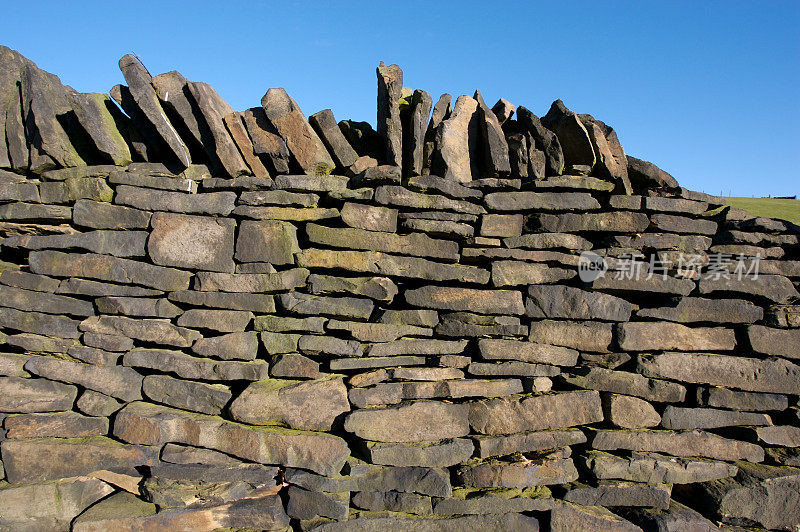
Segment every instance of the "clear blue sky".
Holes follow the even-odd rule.
[[[285,87],[307,115],[331,107],[337,119],[350,118],[375,123],[375,68],[380,59],[403,67],[406,87],[427,89],[435,99],[445,91],[457,96],[479,88],[490,105],[501,96],[542,116],[557,97],[576,112],[589,113],[615,127],[628,154],[653,161],[676,177],[682,185],[699,191],[743,195],[800,195],[800,2],[796,0],[697,2],[523,2],[288,2],[140,2],[2,2],[1,43],[16,49],[79,91],[105,92],[123,80],[116,63],[123,54],[136,52],[153,75],[175,69],[193,80],[210,82],[237,110],[257,106],[268,87]]]

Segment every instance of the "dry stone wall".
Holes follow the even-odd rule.
[[[795,530],[800,524],[800,331],[798,226],[723,207],[720,199],[681,188],[673,177],[647,162],[626,156],[613,129],[589,115],[574,114],[558,100],[543,118],[502,99],[490,109],[480,95],[438,98],[404,88],[398,66],[379,66],[377,132],[364,122],[336,121],[329,109],[308,117],[283,89],[269,89],[259,106],[237,114],[212,88],[172,72],[152,77],[132,55],[119,61],[126,83],[104,94],[79,94],[8,48],[0,48],[0,252],[0,479],[0,528],[19,530],[557,530],[718,530],[717,526]]]

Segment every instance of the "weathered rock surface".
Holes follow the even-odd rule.
[[[399,406],[382,409],[372,409],[356,410],[346,417],[344,429],[366,440],[389,442],[415,442],[462,437],[469,433],[469,424],[467,419],[469,406],[430,401],[419,401]]]
[[[470,405],[469,414],[469,422],[473,429],[480,434],[501,434],[569,427],[597,422],[603,419],[598,392],[578,391],[522,398],[517,397],[490,399],[475,402]]]

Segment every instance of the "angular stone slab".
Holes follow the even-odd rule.
[[[152,84],[152,78],[140,61],[133,55],[129,54],[122,57],[119,62],[119,67],[125,78],[132,98],[141,113],[147,120],[163,142],[161,149],[165,149],[179,163],[186,167],[192,164],[188,149],[166,116],[159,102]]]
[[[156,190],[126,185],[119,185],[116,190],[115,203],[128,206],[143,210],[156,211],[165,211],[190,214],[205,214],[227,216],[233,211],[236,198],[236,194],[228,191],[191,194],[180,192]]]
[[[59,412],[57,413],[18,414],[8,416],[4,421],[4,426],[7,438],[36,438],[43,437],[76,438],[105,435],[108,431],[108,420],[104,418],[83,416],[75,412]]]
[[[300,250],[297,239],[296,227],[286,222],[268,220],[260,221],[253,221],[245,220],[240,223],[239,231],[236,243],[236,259],[243,262],[268,262],[274,265],[294,264],[294,254]]]
[[[521,398],[515,397],[489,399],[475,402],[470,405],[469,414],[470,425],[478,433],[491,435],[563,428],[602,421],[603,417],[599,394],[593,391],[577,391]]]
[[[215,415],[219,415],[232,397],[229,387],[219,384],[210,384],[180,380],[164,375],[148,375],[143,382],[143,392],[150,400],[185,410]]]
[[[14,377],[0,377],[3,392],[0,396],[0,411],[9,413],[14,412],[23,413],[60,411],[69,410],[74,402],[77,395],[76,387],[44,379],[33,379]]]
[[[257,333],[252,332],[237,332],[209,338],[203,338],[196,341],[192,347],[192,351],[196,354],[207,357],[216,357],[225,360],[255,360],[258,350],[258,340]]]
[[[149,227],[151,213],[128,207],[83,199],[76,202],[73,208],[73,221],[76,225],[98,229],[145,229]]]
[[[106,94],[94,93],[69,93],[68,98],[78,121],[91,139],[95,149],[108,161],[117,166],[126,166],[132,162],[132,156],[128,145],[119,130],[118,121],[123,121],[125,117]]]
[[[370,463],[394,466],[441,467],[448,467],[468,460],[473,454],[474,446],[469,439],[456,438],[434,442],[408,444],[396,443],[365,442],[364,448]]]
[[[613,336],[611,323],[587,321],[542,320],[531,322],[529,340],[532,342],[553,345],[558,345],[578,350],[604,353],[609,352]]]
[[[468,201],[453,199],[442,195],[414,192],[400,186],[388,185],[382,185],[375,189],[374,201],[379,204],[416,209],[453,211],[459,213],[477,215],[485,213],[485,209]]]
[[[329,108],[309,116],[309,122],[324,143],[339,168],[346,168],[355,163],[358,155],[342,133],[330,109]]]
[[[186,311],[178,318],[177,323],[180,326],[208,329],[220,332],[242,332],[254,318],[253,314],[247,311],[233,310],[201,309],[191,309]]]
[[[559,366],[574,366],[577,362],[579,353],[574,350],[558,346],[515,340],[493,339],[479,339],[478,345],[482,359],[490,360],[518,360],[523,362],[549,364]]]
[[[508,211],[516,212],[523,211],[569,211],[574,210],[581,211],[599,209],[600,203],[587,192],[545,192],[523,191],[515,191],[511,192],[495,192],[485,195],[484,203],[488,210],[503,212]]]
[[[509,463],[492,460],[463,465],[458,468],[457,474],[460,481],[464,486],[479,488],[507,488],[516,489],[555,484],[565,484],[578,479],[578,473],[571,459],[549,459],[545,458],[520,462],[513,462]]]
[[[376,69],[378,84],[377,132],[383,139],[385,146],[385,159],[390,165],[401,166],[403,157],[403,132],[400,114],[400,101],[402,96],[403,80],[403,71],[395,64],[387,66],[382,62]]]
[[[412,233],[408,235],[399,235],[352,228],[330,228],[315,224],[307,224],[306,229],[309,240],[313,243],[348,249],[360,249],[380,252],[397,253],[407,255],[454,260],[458,260],[458,243],[446,240],[433,239],[422,233]]]
[[[447,281],[452,280],[466,283],[487,284],[491,275],[487,270],[472,266],[449,264],[444,264],[417,257],[407,257],[391,255],[379,252],[365,251],[340,251],[309,248],[302,251],[297,255],[297,262],[299,266],[310,268],[341,269],[347,271],[385,275],[395,277],[404,277],[436,281]]]
[[[662,419],[650,403],[639,398],[626,395],[611,394],[603,397],[603,406],[606,419],[612,423],[616,427],[633,429],[634,428],[647,428],[659,425]]]
[[[756,392],[800,394],[800,366],[782,359],[769,359],[763,360],[738,356],[732,356],[713,354],[665,352],[660,354],[640,355],[638,359],[637,371],[649,377],[664,378],[698,384],[709,384]]]
[[[646,214],[638,212],[626,211],[616,211],[618,212],[595,213],[578,214],[572,213],[554,215],[550,214],[544,214],[538,215],[539,228],[545,231],[559,233],[602,232],[619,233],[642,233],[649,227],[650,221]]]
[[[32,357],[25,365],[25,370],[33,374],[52,380],[78,385],[126,401],[133,401],[141,398],[141,390],[142,376],[132,369],[116,366],[98,366],[73,362],[44,356]]]
[[[64,438],[37,438],[22,440],[5,440],[0,446],[8,481],[12,484],[35,483],[71,477],[83,476],[98,470],[112,469],[133,471],[134,467],[153,464],[157,460],[158,448],[139,445],[127,445],[102,436],[93,437],[72,439]]]
[[[298,381],[271,379],[255,382],[249,385],[230,405],[230,414],[234,420],[255,425],[283,425],[294,429],[330,431],[332,426],[340,415],[351,410],[347,398],[347,390],[342,381],[341,376],[332,376],[327,378],[305,381]]]
[[[306,174],[328,174],[334,169],[335,165],[321,139],[308,123],[298,104],[281,88],[271,88],[260,101],[269,121],[283,140],[294,158]]]
[[[747,328],[747,332],[751,347],[755,352],[770,355],[781,356],[794,359],[800,359],[800,329],[779,329],[771,328],[759,325],[752,325]]]
[[[784,395],[767,393],[745,392],[716,387],[697,388],[697,401],[699,405],[741,411],[782,411],[788,407],[788,398]]]
[[[477,110],[479,119],[480,137],[482,152],[482,177],[498,177],[508,175],[511,171],[509,159],[509,147],[497,116],[485,103],[480,92],[476,90],[473,96],[478,105]]]
[[[710,299],[695,297],[684,297],[677,300],[675,306],[642,309],[637,312],[637,316],[686,323],[698,322],[737,323],[751,323],[762,320],[764,313],[763,309],[746,300],[730,299]]]
[[[417,176],[422,174],[425,166],[425,143],[432,103],[432,98],[428,92],[418,89],[412,94],[410,116],[408,127],[404,132],[403,145],[403,164],[404,174],[408,176]]]
[[[584,165],[593,167],[596,161],[596,155],[589,134],[577,114],[566,108],[561,100],[556,100],[551,106],[547,114],[541,119],[541,123],[557,135],[564,155],[565,166]]]
[[[529,299],[526,303],[526,314],[535,318],[560,318],[584,320],[593,320],[616,321],[624,322],[629,321],[633,307],[629,302],[617,297],[600,293],[586,291],[572,287],[560,285],[554,286],[529,286],[528,291]]]
[[[622,457],[599,451],[588,451],[582,459],[587,467],[597,479],[603,480],[614,479],[653,484],[657,483],[676,484],[690,484],[720,479],[735,475],[738,468],[732,464],[704,459],[675,457],[652,453],[633,452],[630,457]]]
[[[430,401],[419,401],[399,406],[382,409],[358,410],[349,414],[345,421],[345,429],[366,440],[390,442],[414,442],[463,437],[470,432],[467,418],[469,406]]]
[[[732,329],[718,328],[704,328],[700,327],[690,328],[680,324],[664,322],[632,322],[617,325],[617,337],[620,348],[627,351],[681,350],[688,351],[700,351],[733,350],[736,345],[735,333]]]
[[[208,270],[233,273],[233,254],[235,221],[230,219],[192,216],[168,213],[155,213],[151,219],[152,229],[148,243],[148,253],[155,264],[183,268]]]
[[[516,111],[519,123],[523,126],[527,133],[531,150],[539,150],[544,156],[544,167],[541,177],[545,175],[561,175],[565,165],[562,147],[556,134],[545,127],[537,116],[523,106],[519,106]]]
[[[253,146],[254,153],[262,158],[268,165],[270,171],[276,174],[289,174],[290,153],[285,141],[280,137],[275,128],[269,121],[262,107],[248,109],[241,113],[244,124]]]
[[[765,414],[749,412],[739,412],[710,408],[689,408],[670,405],[665,408],[661,422],[663,428],[675,430],[698,429],[710,429],[734,426],[759,426],[770,425],[772,422],[769,416]]]
[[[521,293],[517,291],[505,290],[482,290],[463,288],[441,287],[429,285],[405,292],[406,302],[411,305],[427,308],[462,311],[470,311],[482,314],[512,314],[519,315],[524,313]]]
[[[642,532],[641,528],[602,507],[594,506],[582,506],[563,502],[555,506],[551,513],[550,532],[569,532],[575,530],[601,530],[617,532]]]
[[[198,332],[173,325],[168,320],[152,319],[136,319],[118,316],[93,316],[81,322],[80,327],[81,331],[93,333],[124,336],[143,341],[179,347],[189,347],[202,336]]]
[[[508,435],[490,436],[471,436],[476,445],[477,455],[481,458],[511,455],[517,453],[523,453],[553,450],[584,443],[588,440],[583,432],[578,429],[564,429],[562,430],[539,430],[532,432]]]
[[[629,177],[632,183],[640,188],[658,188],[675,189],[679,188],[679,184],[675,178],[652,163],[629,156],[626,156],[628,172]]]
[[[576,485],[569,488],[564,496],[564,500],[571,503],[587,506],[614,507],[642,507],[658,509],[665,509],[669,507],[672,486],[660,484],[654,484],[645,485],[637,483],[614,481],[602,481],[596,486]]]
[[[55,294],[46,294],[34,291],[0,285],[0,300],[3,306],[31,312],[42,312],[52,314],[65,314],[73,316],[90,316],[94,314],[94,308],[89,302]]]
[[[301,267],[272,274],[235,274],[204,272],[199,272],[196,277],[197,287],[200,291],[211,292],[256,293],[286,291],[305,286],[309,271]]]
[[[497,287],[508,286],[531,285],[554,283],[575,277],[576,273],[574,270],[561,268],[551,267],[545,264],[519,261],[506,261],[500,260],[492,263],[492,284]]]
[[[31,312],[21,311],[9,308],[0,307],[0,326],[7,328],[25,332],[58,337],[61,338],[77,338],[80,334],[77,329],[79,322],[65,317],[35,312]]]
[[[345,440],[329,434],[277,428],[254,427],[226,421],[218,417],[189,413],[165,407],[138,402],[128,405],[117,414],[113,433],[120,440],[147,445],[160,445],[169,442],[203,447],[220,451],[253,462],[303,468],[325,475],[335,475],[340,471],[350,453]]]
[[[219,361],[206,358],[196,357],[177,351],[154,349],[137,348],[125,353],[122,363],[126,366],[145,368],[173,373],[184,379],[190,379],[212,381],[222,381],[237,380],[254,381],[263,379],[268,376],[268,362],[260,360],[251,362],[229,361]]]
[[[591,443],[593,449],[604,450],[624,450],[662,453],[682,457],[702,457],[726,461],[747,460],[753,462],[761,462],[764,458],[764,450],[759,446],[745,442],[723,438],[714,434],[698,430],[678,432],[649,430],[610,430],[600,429],[595,432]]]
[[[148,264],[127,259],[95,254],[71,254],[48,250],[31,252],[29,256],[29,262],[31,270],[36,273],[58,277],[82,277],[127,284],[137,284],[163,290],[183,290],[188,288],[191,274],[187,272]]]

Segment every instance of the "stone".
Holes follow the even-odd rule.
[[[191,309],[186,311],[178,318],[177,323],[180,326],[207,329],[222,332],[243,332],[244,330],[254,318],[253,314],[247,311],[231,310],[203,309]]]
[[[83,332],[124,336],[143,341],[179,347],[189,347],[202,336],[198,332],[173,325],[167,320],[159,319],[136,319],[119,316],[94,316],[82,321],[79,327]]]
[[[278,356],[273,361],[270,372],[270,376],[274,378],[297,378],[314,379],[319,378],[324,375],[320,371],[320,364],[300,354],[289,353]]]
[[[403,128],[400,116],[400,103],[403,84],[403,72],[396,64],[386,66],[382,61],[376,69],[378,82],[377,132],[383,140],[385,147],[385,160],[382,153],[380,158],[395,166],[401,166],[403,162]]]
[[[28,375],[24,369],[24,365],[31,356],[27,354],[5,353],[0,353],[0,375],[14,377],[27,377]]]
[[[85,438],[35,438],[22,440],[16,439],[4,440],[0,446],[8,482],[12,484],[25,484],[50,481],[70,477],[78,477],[103,469],[113,469],[131,471],[137,466],[150,465],[157,459],[157,449],[147,446],[123,444],[103,436],[93,436]]]
[[[800,520],[800,508],[791,501],[796,501],[796,495],[800,481],[800,469],[793,468],[741,463],[736,477],[712,481],[698,485],[693,494],[697,501],[701,503],[725,523],[737,524],[741,523],[754,524],[769,529],[791,530]]]
[[[257,333],[253,332],[234,332],[219,336],[199,339],[192,345],[192,350],[195,354],[206,357],[216,357],[225,360],[254,360],[257,355],[259,343]]]
[[[651,220],[655,228],[659,231],[663,232],[714,235],[717,231],[717,223],[710,220],[697,220],[687,217],[664,214],[652,214]]]
[[[762,426],[754,429],[758,440],[768,445],[774,445],[784,447],[791,447],[796,448],[800,447],[800,428],[788,425],[778,425],[774,426]]]
[[[589,134],[578,116],[573,112],[566,108],[561,100],[556,100],[546,115],[541,119],[541,123],[556,134],[564,155],[564,163],[567,167],[575,165],[587,165],[591,168],[595,165],[596,155]]]
[[[796,329],[781,329],[771,328],[759,325],[749,325],[747,331],[750,345],[754,352],[796,359],[800,359],[800,330]]]
[[[463,94],[457,99],[452,114],[441,122],[435,132],[435,142],[436,150],[433,154],[431,166],[432,172],[445,178],[460,182],[468,182],[478,177],[478,144],[480,140],[480,116],[478,110],[478,101]]]
[[[565,164],[564,157],[560,140],[557,135],[545,127],[537,116],[523,106],[519,106],[516,110],[518,123],[523,126],[530,138],[530,148],[541,151],[544,155],[545,161],[545,168],[543,174],[550,175],[559,175],[563,172]]]
[[[202,111],[197,109],[197,105],[189,90],[189,81],[177,71],[166,72],[152,78],[151,82],[162,107],[169,116],[170,120],[182,134],[181,135],[191,153],[208,150],[207,157],[214,158],[213,147],[204,145],[204,138],[208,140],[210,133],[204,120]]]
[[[496,287],[526,285],[533,285],[549,283],[553,283],[572,278],[576,275],[575,271],[561,268],[551,267],[545,264],[537,263],[531,263],[520,261],[496,261],[492,263],[492,284]]]
[[[591,321],[579,321],[541,320],[532,322],[530,328],[529,341],[537,343],[562,346],[583,351],[588,351],[604,353],[609,352],[613,336],[611,324]]]
[[[268,363],[261,360],[249,362],[233,361],[219,361],[206,358],[195,357],[181,352],[158,349],[140,348],[135,348],[124,355],[122,362],[124,366],[151,369],[169,372],[185,379],[212,381],[225,381],[232,380],[255,381],[268,377]]]
[[[671,306],[641,309],[637,312],[637,316],[685,323],[702,322],[713,322],[729,324],[734,323],[753,323],[762,319],[764,315],[763,309],[746,300],[732,299],[710,299],[695,297],[684,297],[675,300]]]
[[[639,355],[637,371],[648,377],[664,378],[691,383],[717,385],[755,392],[798,394],[800,390],[800,367],[784,359],[769,359],[763,360],[738,356],[732,356],[713,354],[665,352],[651,355]]]
[[[5,220],[19,222],[28,222],[56,224],[68,221],[72,218],[72,213],[70,207],[58,205],[48,205],[20,202],[0,204],[0,220]]]
[[[56,413],[14,414],[5,418],[4,423],[7,438],[39,438],[44,437],[77,438],[105,435],[108,431],[108,420],[104,418],[83,416],[75,412],[60,412]]]
[[[669,509],[637,509],[629,510],[625,513],[629,518],[641,524],[646,530],[663,531],[691,530],[701,532],[715,532],[720,529],[712,522],[696,511],[673,500],[669,504]]]
[[[598,392],[579,391],[521,398],[517,397],[489,399],[475,402],[470,405],[469,414],[470,424],[475,431],[481,434],[501,434],[568,427],[596,422],[603,419]]]
[[[0,520],[0,527],[10,530],[33,530],[43,527],[51,530],[62,529],[69,529],[71,521],[85,509],[113,492],[113,487],[97,479],[84,477],[41,484],[32,484],[0,489],[0,505],[4,510]]]
[[[532,377],[549,377],[559,375],[559,368],[547,365],[535,364],[517,361],[508,361],[506,362],[486,363],[474,362],[469,364],[467,370],[471,375],[486,376],[509,376]]]
[[[42,379],[29,379],[10,376],[8,377],[0,377],[0,383],[2,383],[3,393],[0,397],[0,411],[10,413],[51,412],[69,410],[74,402],[77,395],[77,387]]]
[[[544,214],[538,215],[538,222],[540,230],[557,233],[596,232],[625,233],[642,233],[649,227],[650,221],[646,214],[640,212],[622,211],[617,212],[574,214],[576,213],[558,214]],[[572,193],[576,195],[585,193]]]
[[[111,296],[97,298],[95,301],[98,311],[104,314],[112,314],[132,316],[167,318],[173,318],[179,315],[183,312],[180,308],[170,302],[166,299],[157,299],[126,297]]]
[[[354,295],[362,295],[380,301],[390,303],[399,291],[396,284],[386,277],[337,277],[325,275],[313,274],[308,276],[308,282],[314,294],[329,294],[346,293]]]
[[[407,324],[422,327],[435,327],[439,321],[437,312],[433,310],[395,310],[385,310],[379,321],[382,323]]]
[[[119,185],[116,190],[116,203],[144,210],[157,211],[166,211],[190,214],[203,214],[227,216],[234,210],[236,194],[230,191],[189,194],[182,192],[155,190],[125,185]]]
[[[424,153],[427,130],[429,122],[428,118],[431,111],[432,101],[430,94],[425,91],[417,89],[412,96],[409,114],[408,128],[404,129],[402,143],[404,152],[403,161],[404,174],[408,176],[421,176],[425,167],[425,160]]]
[[[710,387],[704,388],[700,387],[697,391],[697,401],[699,405],[704,406],[722,408],[741,411],[781,411],[788,408],[788,398],[784,395],[765,393],[747,392],[715,387]]]
[[[271,124],[263,108],[259,107],[245,110],[241,115],[252,144],[254,153],[264,160],[273,174],[289,174],[290,153],[286,143],[278,133],[277,129]]]
[[[306,520],[321,517],[325,517],[338,520],[346,520],[349,513],[349,492],[331,494],[307,490],[290,485],[287,492],[288,501],[286,507],[288,516],[297,519]]]
[[[250,159],[256,159],[251,148],[245,145],[241,154],[234,139],[225,123],[225,117],[234,113],[233,109],[229,106],[209,84],[200,82],[188,82],[183,91],[187,92],[199,121],[202,125],[200,130],[202,144],[216,169],[234,178],[244,174],[265,175],[265,172],[256,172],[264,167],[250,169],[245,161],[247,155],[243,158],[242,153],[249,148]]]
[[[306,193],[292,192],[280,190],[257,190],[242,192],[239,197],[239,203],[245,205],[276,205],[294,207],[317,207],[319,200],[319,195],[311,193]]]
[[[368,320],[374,308],[374,303],[370,299],[346,297],[328,297],[292,292],[280,294],[279,299],[284,310],[291,313],[316,316],[321,315],[345,319],[351,319]]]
[[[196,276],[196,289],[205,292],[225,292],[255,294],[266,292],[277,292],[289,290],[305,286],[309,271],[303,268],[295,268],[272,274],[238,274],[203,272],[198,272]]]
[[[284,510],[280,497],[272,495],[243,499],[218,505],[166,509],[155,514],[155,506],[138,500],[133,501],[127,498],[123,502],[116,499],[112,500],[117,494],[92,507],[75,521],[74,529],[79,532],[101,532],[105,530],[160,530],[172,528],[188,530],[210,530],[219,528],[238,529],[256,526],[259,530],[282,530],[288,527],[289,519]]]
[[[602,480],[614,479],[651,484],[691,484],[730,477],[736,474],[738,467],[732,464],[697,458],[688,458],[674,457],[653,453],[632,452],[629,457],[622,457],[599,451],[588,451],[582,459],[585,465],[597,479]]]
[[[509,160],[509,148],[497,117],[484,101],[480,92],[476,90],[473,97],[477,103],[477,107],[482,153],[481,176],[494,177],[508,175],[511,170]]]
[[[708,203],[686,199],[655,196],[648,196],[644,198],[645,205],[645,209],[654,211],[663,212],[697,214],[702,214],[708,209]]]
[[[737,345],[733,329],[717,328],[690,328],[680,324],[664,322],[632,322],[618,325],[617,330],[618,343],[623,350],[631,351],[668,350],[702,351],[731,350]]]
[[[560,318],[584,320],[597,320],[625,322],[629,321],[633,307],[629,302],[617,297],[600,293],[586,291],[572,287],[560,285],[552,286],[530,286],[527,291],[530,298],[526,302],[526,315],[535,318]]]
[[[617,427],[630,429],[654,427],[661,423],[662,419],[650,403],[637,397],[632,397],[627,395],[609,394],[603,396],[603,407],[605,418]],[[673,408],[670,404],[667,409]],[[676,427],[665,427],[668,428],[678,428]]]
[[[286,144],[289,150],[305,173],[310,174],[329,174],[334,169],[335,164],[318,135],[309,124],[297,103],[281,88],[272,88],[267,91],[261,102],[263,108],[269,121]]]
[[[523,216],[519,214],[513,215],[488,214],[481,217],[480,235],[487,237],[521,237],[524,222]]]
[[[59,281],[52,278],[15,270],[4,270],[0,275],[0,283],[18,288],[40,292],[45,292],[50,293],[55,292],[59,285]]]
[[[596,506],[583,506],[567,503],[559,503],[551,513],[550,531],[555,532],[566,532],[574,530],[600,530],[612,532],[641,532],[641,528],[602,507]]]
[[[606,275],[600,276],[591,283],[592,290],[604,291],[622,294],[653,293],[679,295],[686,296],[695,289],[696,284],[692,279],[654,275],[650,278],[646,275],[639,275],[632,278],[628,275]]]
[[[423,287],[406,291],[405,295],[407,304],[428,308],[463,311],[470,311],[485,314],[524,314],[521,292],[508,290],[481,290],[465,288],[457,288],[428,285]]]
[[[104,202],[109,202],[113,199],[114,192],[108,185],[105,178],[78,178],[70,177],[61,182],[44,182],[39,185],[42,203],[69,203],[81,199],[86,199]]]
[[[0,326],[7,328],[25,332],[52,336],[63,338],[76,338],[80,335],[77,329],[78,321],[64,317],[34,312],[29,312],[21,311],[9,308],[0,307]]]
[[[341,168],[345,168],[353,165],[359,156],[344,136],[335,120],[333,113],[329,108],[319,112],[309,116],[309,123],[319,136],[331,155],[337,167]]]
[[[114,435],[121,440],[146,445],[159,445],[168,442],[205,447],[253,462],[303,468],[325,475],[333,475],[339,472],[350,453],[344,440],[329,434],[278,428],[254,427],[226,421],[218,417],[189,413],[165,407],[138,402],[129,404],[117,414],[114,426]]]
[[[358,410],[350,413],[345,420],[345,430],[367,440],[390,442],[415,442],[460,437],[469,433],[469,425],[467,420],[468,406],[429,401],[419,401],[403,405],[381,409]]]
[[[393,491],[385,492],[370,492],[362,491],[354,494],[353,499],[353,505],[364,510],[379,511],[389,511],[423,515],[432,513],[431,497]]]
[[[761,413],[739,412],[710,408],[688,408],[669,405],[665,408],[662,418],[661,424],[664,428],[676,430],[697,429],[710,429],[733,426],[756,426],[771,425],[771,420],[769,416]]]
[[[151,219],[152,229],[148,243],[148,252],[154,263],[158,265],[226,272],[233,272],[233,251],[235,222],[229,219],[182,215],[169,213],[155,213]]]
[[[617,481],[600,481],[597,486],[590,486],[578,484],[571,486],[565,494],[563,500],[572,503],[587,506],[614,507],[645,507],[663,509],[669,508],[671,490],[671,486],[662,484],[651,485]]]
[[[628,174],[628,162],[624,151],[613,128],[589,115],[581,114],[577,115],[586,129],[592,143],[596,158],[595,173],[603,177],[612,179],[616,183],[618,191],[629,195],[634,192]]]
[[[232,397],[229,387],[219,384],[210,384],[180,380],[164,375],[148,375],[143,382],[143,394],[153,401],[186,410],[215,415],[219,415]]]
[[[777,275],[766,275],[760,274],[756,277],[745,275],[740,279],[735,276],[723,275],[716,279],[712,276],[706,276],[699,281],[699,294],[707,294],[717,292],[728,292],[753,295],[778,303],[787,303],[800,296],[796,289],[788,278]]]
[[[72,107],[75,117],[90,138],[94,148],[105,159],[118,166],[125,166],[131,163],[132,159],[131,153],[127,143],[118,129],[117,123],[124,120],[124,116],[112,102],[108,95],[96,93],[73,93],[67,95]]]
[[[488,488],[524,488],[555,484],[564,484],[578,479],[578,473],[571,459],[553,459],[546,458],[507,463],[492,459],[483,462],[469,463],[459,466],[457,474],[460,481],[465,487]]]
[[[471,457],[474,449],[472,443],[469,439],[457,438],[439,441],[408,444],[409,443],[394,443],[364,442],[364,452],[371,463],[392,466],[447,467],[466,461]]]
[[[379,204],[416,209],[453,211],[464,214],[471,214],[476,215],[485,213],[485,209],[468,201],[453,199],[442,195],[432,194],[425,194],[412,191],[400,186],[388,185],[383,185],[376,188],[374,200]]]
[[[111,415],[122,407],[123,403],[109,396],[88,389],[83,391],[75,404],[77,410],[89,416],[100,417],[107,417]]]
[[[351,336],[360,341],[367,342],[392,342],[404,336],[431,336],[433,330],[409,325],[371,323],[351,322],[346,322],[333,319],[328,321],[327,330],[340,330],[349,332]]]
[[[562,248],[569,250],[587,250],[592,248],[591,242],[577,235],[562,233],[538,233],[536,234],[527,234],[517,237],[504,238],[503,242],[506,247],[513,248],[542,249]]]
[[[224,308],[234,310],[238,310],[249,311],[259,313],[268,313],[275,312],[274,298],[272,295],[249,293],[207,292],[184,290],[169,293],[167,298],[173,301],[199,307]]]
[[[397,220],[398,210],[349,202],[344,204],[341,210],[341,216],[344,223],[351,227],[371,231],[379,231],[393,233],[397,231]]]
[[[305,226],[310,242],[327,246],[349,249],[357,249],[443,259],[448,260],[458,260],[458,243],[446,240],[433,239],[422,233],[413,233],[406,235],[397,235],[392,233],[369,231],[353,228],[332,228],[310,223]]]
[[[135,284],[162,290],[184,290],[188,288],[191,273],[170,268],[155,266],[132,260],[96,254],[72,254],[55,251],[46,250],[30,252],[29,257],[30,269],[35,273],[60,277],[81,277],[125,284]],[[105,294],[99,295],[123,295],[123,294]]]
[[[588,193],[582,192],[545,192],[523,191],[515,191],[511,192],[493,192],[486,195],[484,199],[484,203],[488,209],[495,211],[553,211],[576,210],[581,211],[599,209],[601,204]],[[602,214],[595,215],[571,215],[574,216],[602,216]],[[604,228],[603,230],[612,230]]]
[[[630,156],[626,156],[628,176],[634,187],[638,190],[645,190],[651,188],[676,189],[679,187],[677,180],[669,174],[648,161],[641,160]]]
[[[326,318],[317,317],[301,318],[274,316],[258,316],[254,321],[254,329],[258,331],[283,332],[308,332],[321,334],[325,332],[324,326],[327,321]]]
[[[91,303],[69,297],[32,291],[0,285],[0,299],[2,306],[30,312],[43,312],[51,314],[64,314],[82,317],[94,315],[94,309]]]
[[[78,248],[101,254],[107,254],[122,257],[141,257],[145,255],[145,243],[147,239],[147,233],[143,231],[91,231],[93,232],[70,234],[33,236],[33,235],[16,236],[5,238],[2,242],[4,246],[11,248],[17,247],[31,250],[46,249],[57,249]]]
[[[351,409],[347,399],[347,392],[340,375],[326,378],[302,381],[271,379],[252,383],[230,404],[230,413],[234,420],[256,425],[283,425],[296,429],[329,431],[337,418]]]
[[[761,462],[764,458],[764,450],[759,446],[745,442],[723,438],[714,434],[698,430],[678,432],[649,430],[615,430],[597,429],[592,440],[592,448],[600,450],[616,450],[620,449],[634,451],[654,452],[686,457],[702,457],[726,461],[747,460],[753,462]]]
[[[79,363],[42,356],[37,356],[31,358],[25,365],[26,371],[38,376],[53,380],[74,384],[106,394],[124,401],[133,401],[141,398],[141,389],[142,377],[134,369],[115,366],[97,366]]]
[[[559,430],[538,430],[534,432],[530,432],[507,435],[488,435],[472,436],[479,458],[511,455],[517,453],[527,453],[554,450],[576,444],[586,443],[586,436],[579,429],[561,429]]]
[[[524,341],[496,339],[480,339],[478,345],[482,359],[488,360],[515,360],[532,363],[550,364],[560,366],[572,366],[576,364],[578,357],[578,352],[567,348]]]
[[[169,154],[173,159],[184,167],[188,167],[192,163],[188,149],[168,120],[159,102],[152,84],[152,78],[140,61],[133,55],[129,54],[120,59],[119,66],[127,83],[130,94],[141,115],[145,117],[151,127],[151,131],[155,132],[161,142],[159,148]]]
[[[112,205],[105,202],[82,199],[75,202],[72,213],[72,219],[75,225],[97,229],[145,229],[149,227],[151,213],[132,208],[119,205]]]

